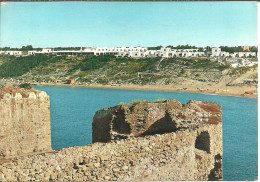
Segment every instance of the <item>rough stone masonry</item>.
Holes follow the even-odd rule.
[[[175,100],[168,100],[155,103],[147,102],[141,102],[131,105],[124,104],[109,108],[97,111],[94,117],[92,125],[92,142],[107,142],[120,139],[127,139],[155,135],[162,140],[162,143],[168,143],[168,148],[159,143],[154,144],[166,151],[165,157],[166,161],[162,162],[168,167],[156,167],[153,171],[154,164],[148,165],[148,170],[141,171],[141,174],[147,174],[147,178],[140,178],[147,180],[218,180],[222,179],[222,112],[221,106],[215,103],[211,103],[198,101],[191,101],[185,105]],[[153,157],[157,162],[163,159],[157,156],[156,152],[152,151]],[[129,180],[140,180],[135,176],[130,176]],[[170,133],[165,137],[164,133]]]
[[[19,143],[15,143],[1,142],[1,152],[7,156],[11,156],[20,155],[20,157],[14,157],[4,161],[0,165],[0,181],[51,181],[60,181],[113,180],[164,180],[222,180],[222,121],[221,117],[222,113],[220,106],[214,103],[191,101],[184,106],[177,101],[171,100],[156,103],[142,102],[130,106],[126,105],[121,105],[97,111],[93,119],[93,144],[80,147],[74,147],[46,153],[38,154],[34,155],[34,150],[27,151],[21,149],[28,147],[29,142]],[[30,117],[37,117],[37,112],[22,111],[31,115],[28,119],[24,118],[16,120],[9,120],[14,123],[6,135],[0,135],[5,137],[14,135],[20,137],[24,136],[13,126],[20,121],[24,121],[30,125]],[[5,107],[11,107],[15,103],[20,103],[20,99],[13,99],[17,95],[12,92],[8,96],[1,90],[1,96],[2,100],[12,99],[13,102],[8,102],[11,106],[5,105]],[[44,145],[44,150],[50,150],[50,139],[47,137],[43,143],[35,142],[33,149]],[[28,139],[37,136],[34,130],[25,130]],[[49,104],[42,104],[45,106],[37,105],[43,110],[40,112],[48,112],[49,108]],[[14,109],[22,110],[30,107],[17,104]],[[44,121],[50,119],[48,115],[42,115]],[[11,155],[7,152],[14,149],[15,153]],[[6,118],[7,116],[1,112],[1,118]],[[40,97],[38,91],[35,95],[36,99]],[[2,150],[4,146],[9,146],[7,150]],[[21,95],[25,99],[30,97]],[[22,116],[20,111],[18,118]],[[13,144],[21,146],[19,147],[13,146]],[[30,152],[33,155],[26,155]],[[48,127],[43,127],[43,130]],[[21,91],[17,90],[16,93]]]
[[[17,87],[13,87],[11,84],[7,84],[2,88],[0,90],[0,154],[0,158],[7,158],[29,154],[36,153],[51,151],[50,119],[50,113],[49,96],[45,92],[41,92],[33,89],[25,89]]]

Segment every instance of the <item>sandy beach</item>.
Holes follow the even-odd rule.
[[[219,87],[209,86],[205,87],[204,85],[203,87],[191,86],[185,85],[185,87],[181,86],[163,85],[112,85],[90,84],[86,85],[70,84],[56,84],[43,83],[39,84],[33,84],[35,85],[42,86],[46,86],[77,87],[95,88],[108,89],[113,89],[132,90],[136,90],[155,91],[176,92],[180,92],[193,93],[208,94],[215,95],[234,96],[243,97],[254,98],[258,98],[258,92],[256,87],[254,86],[231,86],[223,87],[217,86]],[[245,94],[245,92],[250,92],[253,94]]]

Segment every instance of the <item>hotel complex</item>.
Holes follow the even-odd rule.
[[[22,51],[0,51],[1,56],[2,55],[25,56],[34,55],[38,55],[43,54],[47,55],[66,56],[92,55],[97,55],[95,56],[104,55],[114,55],[118,57],[134,57],[138,58],[147,57],[161,57],[165,58],[180,57],[186,57],[184,58],[193,57],[218,57],[241,58],[246,58],[257,57],[257,52],[250,52],[246,50],[248,52],[237,52],[231,53],[223,51],[219,48],[212,48],[211,52],[207,52],[205,48],[201,53],[198,49],[173,49],[166,47],[159,50],[148,50],[148,48],[140,47],[115,47],[111,48],[105,47],[90,47],[88,48],[82,48],[79,50],[62,50],[56,51],[50,48],[44,48],[40,51],[28,51],[28,54],[23,55]]]

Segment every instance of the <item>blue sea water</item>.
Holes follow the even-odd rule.
[[[117,105],[121,102],[129,102],[133,100],[148,100],[152,101],[159,98],[164,99],[175,99],[184,104],[191,100],[198,100],[211,102],[215,102],[221,105],[223,110],[223,180],[230,180],[234,181],[241,180],[258,180],[258,127],[257,118],[258,114],[257,105],[257,99],[237,97],[221,96],[200,94],[146,91],[121,90],[107,89],[80,88],[66,87],[47,87],[35,86],[36,89],[45,91],[50,95],[51,111],[51,132],[52,148],[55,150],[75,146],[83,146],[92,142],[92,119],[96,111],[105,108]]]

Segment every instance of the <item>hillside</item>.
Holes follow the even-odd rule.
[[[241,84],[244,79],[253,78],[257,78],[257,67],[251,68],[246,67],[233,69],[229,64],[220,63],[212,61],[206,58],[162,58],[158,57],[154,58],[142,58],[138,59],[134,58],[117,58],[113,56],[99,56],[63,57],[39,55],[39,56],[18,57],[6,56],[0,56],[0,78],[14,78],[21,82],[54,83],[64,83],[68,79],[75,79],[78,84],[85,83],[108,84],[116,83],[117,84],[159,85],[183,85],[190,84],[200,87],[201,85],[208,86],[218,85],[220,86]]]

